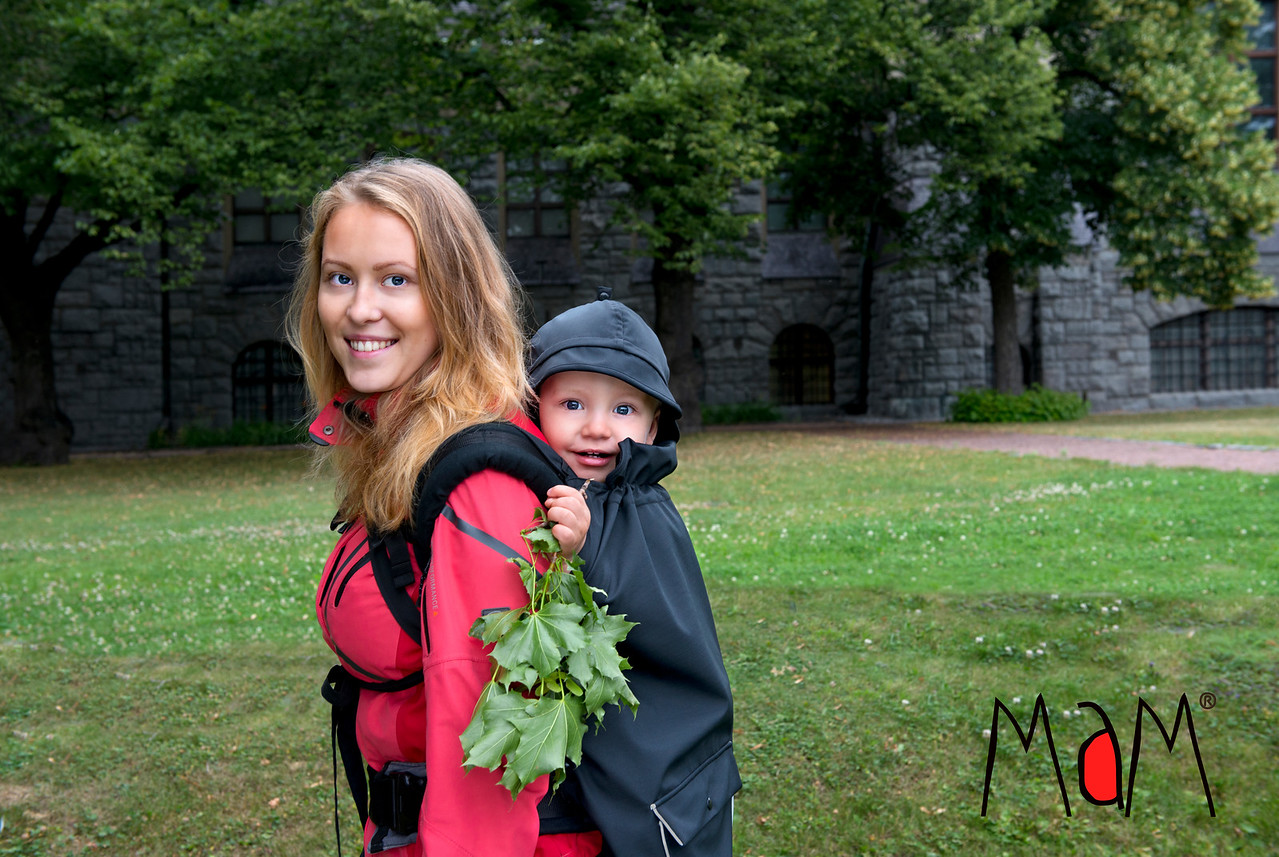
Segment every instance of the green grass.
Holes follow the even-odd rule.
[[[736,803],[736,854],[759,856],[849,854],[1268,854],[1279,837],[1279,791],[1273,768],[1279,748],[1279,521],[1273,477],[1188,469],[1121,468],[1090,462],[935,449],[791,432],[716,432],[682,440],[680,469],[666,482],[688,522],[707,577],[736,699],[736,746],[745,786]],[[331,659],[313,616],[315,580],[330,546],[331,490],[296,449],[130,459],[84,459],[61,468],[0,471],[0,777],[0,855],[334,854],[328,712],[317,690]],[[1171,755],[1147,719],[1131,817],[1079,796],[1075,753],[1101,723],[1080,701],[1103,705],[1120,736],[1125,791],[1138,697],[1150,702],[1170,730],[1180,694],[1187,693],[1218,817],[1210,818],[1184,728]],[[1027,726],[1036,695],[1047,702],[1072,814],[1066,818],[1041,733],[1028,756],[1003,722],[987,817],[980,816],[989,729],[996,696]],[[344,852],[358,853],[354,814],[342,794]],[[1215,709],[1198,707],[1203,692],[1217,694]]]
[[[1219,444],[1279,448],[1279,407],[1212,411],[1114,413],[1092,414],[1075,421],[1041,424],[992,424],[974,425],[946,424],[945,428],[963,428],[970,430],[1018,431],[1027,433],[1103,437],[1149,441],[1177,442],[1201,445]]]

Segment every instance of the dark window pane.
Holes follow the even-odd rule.
[[[542,212],[542,235],[549,236],[567,236],[570,232],[569,218],[567,210],[563,208],[545,208]]]
[[[834,362],[834,350],[829,336],[820,328],[813,325],[801,324],[786,328],[777,337],[770,350],[770,394],[773,401],[783,405],[829,404],[833,402]]]
[[[1275,107],[1275,70],[1276,62],[1275,58],[1253,57],[1249,62],[1256,77],[1259,96],[1258,105],[1264,107]]]
[[[260,342],[249,346],[240,353],[233,367],[233,419],[237,421],[295,423],[304,417],[306,402],[306,396],[301,359],[287,344],[275,342]]]
[[[1260,130],[1264,131],[1266,138],[1270,140],[1276,140],[1276,116],[1264,114],[1253,114],[1248,122],[1244,123],[1242,128],[1245,133],[1251,133]]]
[[[266,241],[266,220],[264,216],[259,214],[237,214],[234,221],[235,226],[234,230],[236,243],[262,243]]]
[[[1256,25],[1249,30],[1249,41],[1256,50],[1275,50],[1275,11],[1276,3],[1272,0],[1263,0],[1259,4],[1261,11],[1260,19]]]
[[[1157,393],[1208,390],[1231,390],[1263,388],[1276,385],[1279,375],[1273,367],[1279,368],[1273,336],[1267,332],[1275,323],[1279,310],[1259,307],[1245,307],[1226,311],[1209,311],[1177,319],[1155,327],[1150,331],[1152,391]]]
[[[270,215],[270,232],[272,240],[278,242],[284,242],[296,239],[299,222],[299,215],[295,212],[278,213]]]
[[[1210,350],[1209,355],[1209,388],[1215,390],[1232,390],[1265,387],[1266,381],[1265,309],[1243,308],[1224,312],[1212,313],[1209,317]]]
[[[535,210],[517,209],[508,211],[507,220],[507,236],[512,237],[527,237],[535,234]]]

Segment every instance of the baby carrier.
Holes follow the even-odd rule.
[[[423,468],[417,481],[414,524],[389,533],[362,532],[362,525],[335,520],[334,525],[350,543],[339,559],[342,575],[332,575],[327,585],[342,587],[344,578],[369,565],[380,595],[402,633],[422,645],[421,591],[412,592],[418,570],[428,567],[434,526],[453,490],[472,474],[491,469],[522,480],[539,497],[544,497],[552,486],[563,483],[569,474],[560,472],[550,463],[559,459],[525,431],[508,423],[490,423],[470,427],[445,440]],[[338,825],[337,762],[339,755],[362,828],[370,817],[381,828],[369,848],[375,852],[414,842],[419,810],[425,791],[425,768],[422,764],[392,763],[380,772],[365,766],[356,738],[356,717],[361,689],[388,693],[408,689],[424,681],[420,668],[392,681],[371,680],[377,673],[344,659],[352,668],[337,663],[328,673],[320,691],[331,706],[331,741],[333,746],[335,829]],[[563,800],[551,802],[549,794],[539,807],[541,834],[592,830],[594,826]]]

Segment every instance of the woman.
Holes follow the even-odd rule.
[[[488,656],[467,631],[483,611],[525,604],[527,595],[507,554],[523,549],[520,530],[528,526],[541,499],[514,477],[488,470],[469,477],[453,491],[433,530],[427,572],[413,564],[413,582],[403,589],[419,603],[426,627],[418,642],[395,621],[371,571],[384,534],[395,533],[414,522],[414,488],[420,470],[443,440],[467,426],[507,419],[536,434],[521,412],[529,394],[524,369],[525,344],[517,314],[517,288],[470,198],[445,171],[418,160],[388,158],[357,167],[315,198],[289,314],[289,338],[304,361],[308,387],[319,412],[311,430],[336,468],[338,518],[347,525],[326,566],[317,597],[317,611],[326,640],[349,673],[362,682],[355,725],[360,752],[374,777],[364,843],[367,852],[403,847],[401,853],[431,855],[595,855],[599,850],[598,833],[539,835],[538,802],[548,788],[545,776],[514,799],[498,782],[500,771],[463,770],[460,738],[491,670]],[[589,516],[576,490],[557,485],[545,505],[565,550],[575,551],[584,542]],[[415,788],[423,796],[415,818],[404,802]]]

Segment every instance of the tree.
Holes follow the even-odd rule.
[[[936,256],[965,273],[964,260],[978,250],[991,291],[995,330],[996,388],[1007,393],[1020,391],[1015,324],[1016,285],[1036,286],[1039,267],[1057,265],[1070,250],[1065,227],[1078,213],[1118,251],[1125,285],[1163,299],[1185,294],[1222,308],[1238,297],[1266,295],[1273,287],[1256,270],[1256,236],[1271,229],[1279,215],[1279,184],[1273,172],[1274,150],[1259,134],[1246,135],[1240,129],[1257,94],[1249,72],[1238,60],[1246,54],[1245,25],[1255,18],[1255,5],[1245,0],[1212,4],[1182,0],[1061,0],[1055,3],[1022,4],[1020,39],[1035,31],[1044,70],[1050,72],[1044,96],[1054,106],[1053,131],[1001,164],[968,144],[982,138],[984,150],[995,140],[972,133],[936,140],[941,169],[932,204],[923,209],[919,234],[943,250]],[[948,120],[963,112],[965,81],[934,80],[912,107]]]
[[[1069,248],[1072,205],[1068,175],[1044,154],[1062,137],[1061,98],[1054,84],[1050,45],[1040,26],[1041,0],[982,0],[929,6],[933,13],[922,20],[922,45],[907,76],[919,82],[917,92],[903,109],[922,118],[929,150],[937,154],[938,170],[929,183],[928,199],[915,213],[905,234],[915,260],[951,267],[960,282],[971,281],[975,272],[983,274],[991,295],[995,385],[1000,392],[1017,393],[1022,390],[1022,369],[1017,334],[1016,287],[1033,284],[1039,267],[1060,264]]]
[[[1078,203],[1119,252],[1128,286],[1166,300],[1184,294],[1223,309],[1240,297],[1258,297],[1273,293],[1273,283],[1256,270],[1258,235],[1269,232],[1279,218],[1279,186],[1273,144],[1260,132],[1244,132],[1250,106],[1258,102],[1255,80],[1246,64],[1247,28],[1257,21],[1258,7],[1252,0],[1222,0],[1212,3],[1183,0],[1063,0],[1054,6],[1043,24],[1055,48],[1057,78],[1063,101],[1066,133],[1054,154],[1070,175]]]
[[[840,231],[855,238],[885,229],[905,264],[946,266],[960,282],[986,282],[991,290],[997,390],[1016,393],[1022,385],[1016,326],[1016,289],[1035,287],[1039,269],[1060,264],[1071,251],[1070,224],[1079,214],[1119,252],[1126,284],[1164,299],[1184,293],[1223,307],[1238,297],[1265,294],[1270,286],[1256,271],[1256,235],[1271,228],[1279,214],[1272,145],[1238,130],[1256,97],[1249,74],[1237,59],[1245,56],[1244,29],[1256,11],[1250,0],[1210,4],[1180,0],[950,0],[908,5],[867,0],[856,14],[841,15],[842,4],[832,4],[834,55],[806,76],[813,129],[797,137],[799,153],[792,159],[798,202],[835,213]],[[905,202],[912,161],[933,165],[923,201]],[[830,182],[841,161],[861,171],[865,193],[840,196],[857,178]]]
[[[685,431],[700,429],[699,372],[693,348],[696,275],[708,253],[729,253],[745,235],[751,218],[731,209],[739,183],[768,175],[776,159],[774,118],[751,85],[751,70],[733,54],[716,5],[650,4],[644,7],[583,1],[576,3],[525,3],[518,21],[502,34],[502,65],[495,72],[502,110],[495,114],[501,146],[511,154],[535,154],[562,160],[569,168],[560,175],[567,198],[580,200],[605,193],[617,202],[610,223],[636,233],[652,260],[657,332],[670,362],[672,391],[683,408]]]
[[[804,106],[786,135],[792,195],[798,210],[826,212],[835,231],[850,238],[863,255],[860,284],[861,376],[852,410],[863,413],[868,405],[873,277],[885,247],[904,265],[944,265],[972,279],[984,260],[996,313],[996,367],[1018,385],[1015,314],[1011,297],[1017,272],[1010,261],[1056,263],[1068,238],[1068,224],[1055,218],[1054,199],[1061,196],[1061,176],[1037,172],[1035,152],[1060,132],[1044,36],[1033,26],[1035,5],[1007,0],[944,0],[922,4],[866,0],[855,4],[819,2],[810,7],[811,28],[822,27],[823,39],[793,67],[776,76],[776,88],[789,90]],[[994,200],[1018,197],[1024,204],[1019,213]],[[933,166],[927,181],[921,179],[921,167]]]
[[[189,269],[219,210],[222,196],[247,187],[261,187],[267,194],[304,198],[365,152],[388,145],[413,126],[398,100],[407,96],[420,108],[430,101],[421,86],[442,63],[442,51],[415,54],[412,81],[396,74],[406,56],[394,52],[404,35],[427,34],[438,43],[440,14],[429,4],[297,1],[288,3],[169,0],[22,0],[8,8],[0,42],[0,60],[7,72],[0,84],[0,249],[14,267],[0,290],[0,317],[10,340],[14,378],[16,431],[0,460],[45,464],[67,460],[72,428],[57,406],[52,343],[53,308],[60,286],[93,253],[116,250],[140,261],[142,250],[162,239],[176,251],[161,271]],[[75,218],[73,237],[60,244],[53,240],[55,221]],[[335,63],[334,51],[349,57]]]
[[[852,411],[862,413],[868,409],[871,318],[875,273],[885,253],[896,253],[905,264],[966,264],[991,236],[1004,243],[1015,230],[1006,223],[988,222],[978,231],[965,224],[954,233],[969,243],[948,252],[929,238],[932,232],[949,232],[944,218],[959,214],[944,203],[974,204],[972,176],[952,172],[936,171],[924,193],[929,202],[920,204],[920,169],[944,144],[963,156],[967,170],[988,181],[1005,173],[1010,183],[1033,182],[1024,154],[1056,131],[1035,36],[1023,24],[1024,8],[998,8],[993,4],[951,3],[907,4],[877,0],[829,3],[820,1],[806,5],[807,31],[819,35],[805,52],[793,52],[770,73],[769,89],[786,93],[802,107],[783,133],[790,188],[797,213],[826,213],[834,231],[849,238],[861,253],[860,301],[860,377]],[[959,192],[948,197],[943,191],[952,186]]]

